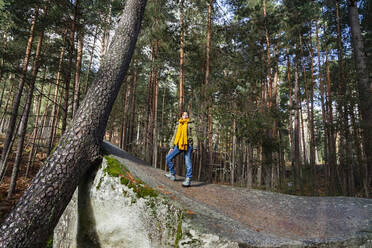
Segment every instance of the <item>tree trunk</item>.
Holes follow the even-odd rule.
[[[0,67],[0,84],[1,84],[4,73],[3,74],[4,61],[4,57],[2,57]],[[4,92],[6,88],[6,82],[4,82],[1,94],[0,101],[0,110],[2,105],[3,100]],[[4,35],[4,42],[3,51],[6,51],[7,44],[7,40],[8,38],[6,32],[8,30],[5,30]]]
[[[104,18],[104,24],[102,35],[101,54],[101,61],[102,61],[107,52],[109,40],[110,35],[108,31],[108,27],[109,27],[111,23],[112,5],[111,0],[110,2],[109,10],[106,14]]]
[[[232,95],[233,95],[233,117],[232,136],[232,155],[231,174],[231,185],[235,186],[234,185],[235,181],[235,173],[236,157],[237,143],[236,138],[237,140],[236,133],[236,111],[237,107],[236,100],[236,94],[235,89]]]
[[[308,90],[308,86],[306,70],[304,60],[304,56],[302,40],[302,37],[299,33],[299,37],[301,56],[301,62],[303,70],[304,84],[304,88],[306,100],[306,107],[307,119],[309,119],[310,113],[309,95]],[[303,155],[304,165],[306,166],[308,163],[306,144],[307,144],[306,139],[306,137],[304,133],[304,129],[303,116],[302,107],[301,109],[301,123],[302,137],[303,143],[302,141],[303,149]]]
[[[287,62],[287,75],[289,95],[289,104],[288,102],[289,108],[289,123],[288,121],[289,127],[289,135],[290,155],[289,153],[291,163],[291,167],[292,179],[295,190],[296,188],[296,181],[297,183],[296,173],[297,169],[295,159],[295,143],[294,136],[295,138],[293,127],[293,112],[292,86],[292,82],[290,78],[290,59],[288,46],[286,46]]]
[[[329,139],[329,129],[327,125],[327,117],[325,99],[324,81],[322,78],[321,68],[320,51],[319,39],[318,30],[318,20],[316,23],[316,39],[317,47],[318,67],[319,75],[318,75],[320,87],[321,106],[322,114],[322,121],[324,132],[324,158],[325,158],[324,162],[325,162],[324,166],[329,165],[329,160],[330,162],[329,155],[329,145],[328,147]]]
[[[179,106],[179,113],[180,115],[182,111],[184,111],[184,63],[184,0],[181,0],[180,3],[180,69],[179,88],[179,98],[178,102]]]
[[[122,109],[123,107],[121,122],[120,132],[119,143],[119,147],[122,149],[124,149],[124,143],[125,143],[124,139],[126,135],[125,133],[126,131],[127,113],[128,109],[127,102],[129,97],[128,94],[130,94],[130,87],[129,80],[130,82],[130,77],[131,76],[127,76],[124,80],[123,87],[121,88],[122,96]],[[129,72],[128,72],[128,75],[131,73]]]
[[[101,146],[108,118],[119,89],[129,66],[130,60],[134,49],[147,0],[128,0],[109,51],[102,64],[95,81],[88,91],[87,95],[76,113],[68,129],[64,134],[53,154],[49,157],[9,215],[0,227],[2,231],[0,235],[0,247],[44,247],[46,243],[81,179],[88,169],[101,160]]]
[[[159,79],[158,81],[159,76],[158,73],[159,69],[157,63],[157,61],[155,61],[154,74],[154,83],[153,88],[154,86],[153,105],[153,116],[152,135],[153,139],[152,148],[153,148],[152,155],[152,165],[156,168],[157,168],[158,160],[158,105],[159,85]],[[157,59],[159,54],[159,42],[157,39],[155,42],[155,59]]]
[[[372,84],[369,78],[369,74],[367,65],[366,60],[366,54],[364,48],[363,40],[361,34],[357,5],[357,1],[350,0],[349,13],[349,19],[351,28],[352,40],[355,62],[357,74],[357,88],[359,95],[359,106],[362,119],[361,121],[361,125],[363,132],[363,136],[364,152],[366,156],[367,160],[365,165],[364,170],[365,171],[363,180],[364,190],[365,197],[369,197],[369,188],[371,187],[372,163]]]
[[[270,48],[271,47],[269,34],[268,29],[267,17],[266,8],[266,0],[262,0],[263,8],[264,23],[265,33],[266,48],[267,70],[267,89],[266,93],[267,97],[266,106],[268,106],[269,111],[272,112],[274,106],[272,78],[272,74]],[[268,147],[264,145],[263,147],[264,163],[264,168],[266,172],[266,178],[265,182],[266,186],[266,190],[270,190],[272,186],[271,176],[272,170],[272,156],[273,156],[272,152],[273,148],[272,147]],[[266,139],[270,141],[270,144],[273,139],[274,134],[272,129],[268,128],[265,132],[266,132]],[[276,124],[274,119],[273,128]]]
[[[64,46],[67,36],[66,38],[67,33],[67,29],[65,29],[64,32],[64,39],[63,44],[61,48],[59,59],[58,71],[57,74],[56,79],[56,83],[53,103],[53,107],[51,113],[51,118],[49,124],[51,130],[49,135],[48,146],[48,153],[49,155],[52,149],[56,125],[58,111],[57,108],[59,109],[58,98],[58,94],[59,96],[60,95],[60,99],[62,99],[62,92],[59,94],[60,82],[61,75],[62,71],[63,59],[65,47]]]
[[[349,100],[349,89],[346,83],[344,74],[345,70],[343,55],[343,50],[341,32],[341,28],[339,10],[339,0],[336,0],[336,11],[338,47],[339,80],[338,95],[338,111],[340,115],[341,125],[342,126],[341,131],[339,154],[340,158],[340,166],[336,167],[341,171],[341,179],[340,184],[343,195],[347,195],[347,186],[345,180],[348,172],[347,168],[352,162],[352,157],[351,159],[352,151],[348,149],[351,148],[350,140],[348,105],[347,101]]]
[[[309,97],[310,103],[310,112],[308,118],[309,125],[310,143],[310,161],[311,175],[312,191],[312,195],[314,195],[314,193],[317,187],[317,185],[315,181],[315,168],[316,158],[315,156],[316,152],[315,141],[314,120],[314,81],[315,83],[314,76],[314,58],[313,60],[314,55],[312,39],[312,33],[310,33],[310,44],[309,48],[310,52],[310,56],[311,60],[310,59],[311,72],[310,93]]]
[[[39,38],[35,55],[35,57],[29,88],[25,105],[25,109],[21,120],[20,133],[20,137],[18,141],[15,161],[13,167],[11,179],[10,186],[7,197],[9,199],[11,198],[16,186],[16,182],[18,175],[19,167],[22,159],[23,149],[24,142],[26,133],[29,115],[30,109],[31,107],[35,84],[40,65],[40,57],[42,44],[44,35],[44,31],[42,31]],[[44,17],[46,14],[46,9],[44,9]]]
[[[335,178],[336,174],[337,159],[336,158],[336,142],[334,134],[333,113],[333,101],[331,84],[330,73],[330,65],[328,57],[328,47],[326,44],[326,65],[327,83],[328,99],[327,103],[328,107],[328,116],[329,136],[328,140],[329,142],[329,148],[330,160],[328,166],[328,171],[326,176],[326,180],[327,184],[329,181],[329,184],[327,188],[328,192],[326,193],[333,195],[335,192],[336,182]]]
[[[210,48],[211,38],[212,26],[211,28],[212,22],[213,0],[209,0],[208,11],[208,20],[206,48],[206,59],[205,80],[205,90],[209,90],[208,89],[210,83],[209,78],[210,80]],[[208,167],[209,169],[212,163],[213,165],[213,139],[212,141],[213,133],[213,122],[211,112],[211,107],[212,103],[208,93],[206,99],[207,103],[207,112],[208,134],[208,163],[210,166]],[[210,175],[211,173],[212,172],[207,173]]]
[[[155,44],[154,46],[151,41],[151,43],[151,68],[148,83],[148,95],[147,116],[147,120],[145,130],[145,161],[151,163],[153,148],[152,149],[153,141],[153,117],[154,111],[153,113],[154,108],[153,104],[154,86],[156,80],[155,77],[158,76],[154,73],[155,69],[155,60],[156,54],[155,49],[156,51]]]
[[[2,172],[1,170],[0,177],[0,184],[4,178],[5,174],[7,170],[7,164],[8,158],[12,151],[12,147],[14,142],[17,137],[17,135],[13,135],[13,136],[10,142],[9,148],[6,154],[5,153],[4,164],[4,168]],[[18,132],[21,122],[21,120],[17,121],[19,122],[16,122],[15,133],[19,133]],[[23,109],[22,113],[22,117],[25,110],[25,109]]]
[[[83,49],[84,35],[80,29],[78,37],[78,46],[77,53],[75,70],[74,89],[73,108],[73,112],[74,114],[77,110],[79,106],[80,90],[80,82],[81,68],[83,53]]]
[[[68,47],[68,63],[66,67],[65,78],[64,100],[64,105],[62,121],[62,134],[66,130],[68,118],[69,103],[70,83],[71,78],[72,64],[73,56],[75,48],[75,35],[77,23],[78,14],[78,10],[79,0],[75,0],[74,5],[74,16],[71,27],[69,39],[67,39]],[[72,109],[71,107],[71,111],[72,113]]]
[[[3,128],[3,124],[5,121],[5,116],[8,109],[8,107],[10,99],[12,99],[12,103],[14,100],[15,95],[12,93],[14,86],[14,84],[13,83],[10,83],[10,85],[9,93],[7,99],[6,104],[5,102],[4,110],[2,114],[0,120],[1,125],[2,123],[1,128],[1,132],[3,131],[2,128]],[[13,74],[10,74],[9,76],[9,80],[10,82],[12,81],[11,75]]]
[[[153,107],[153,112],[154,110],[153,119],[153,130],[152,128],[153,134],[152,133],[153,139],[153,145],[152,143],[153,148],[152,159],[152,163],[155,168],[157,168],[158,158],[158,127],[157,123],[158,113],[157,109],[158,103],[158,93],[159,89],[158,82],[158,68],[157,64],[155,64],[154,73],[154,86]],[[156,40],[155,51],[156,57],[157,59],[159,47],[159,42],[160,41]]]
[[[253,180],[253,149],[251,144],[250,143],[246,145],[247,159],[247,188],[251,189],[252,188]]]
[[[136,108],[136,97],[137,79],[137,69],[136,65],[134,70],[133,77],[132,87],[131,102],[130,121],[129,135],[128,133],[129,140],[128,145],[129,143],[129,148],[128,150],[132,152],[133,150],[134,143],[135,125],[135,120],[136,112],[135,114]]]
[[[295,185],[300,187],[301,189],[302,182],[302,178],[300,178],[301,163],[300,152],[300,107],[301,109],[299,98],[299,90],[298,69],[298,59],[296,54],[295,77],[294,99],[294,106],[295,110],[294,119],[294,132],[293,136],[294,142],[294,162],[296,170],[296,181]]]
[[[27,167],[25,177],[28,177],[28,172],[31,165],[31,161],[33,160],[33,157],[35,149],[36,139],[38,131],[39,124],[39,120],[41,105],[44,89],[44,87],[46,83],[45,78],[46,80],[46,67],[45,65],[43,72],[43,77],[42,86],[40,91],[40,95],[38,100],[36,109],[37,109],[36,117],[34,121],[34,125],[33,131],[31,137],[31,147],[27,163]],[[51,89],[51,87],[48,88]]]
[[[26,80],[27,73],[27,69],[28,65],[34,37],[34,32],[35,24],[38,18],[39,10],[36,6],[35,12],[31,26],[27,45],[26,50],[25,58],[24,59],[21,79],[18,86],[18,92],[15,99],[13,104],[12,111],[8,127],[2,152],[0,163],[0,172],[3,172],[4,164],[4,159],[9,148],[9,145],[14,133],[14,129],[18,113],[18,109],[19,107],[24,85]],[[0,177],[2,177],[1,173]]]
[[[88,66],[88,69],[86,77],[85,85],[84,96],[86,95],[88,89],[89,83],[89,77],[93,60],[95,47],[96,45],[97,36],[98,32],[98,25],[95,30],[94,39],[93,38],[93,43],[90,54],[90,58]]]

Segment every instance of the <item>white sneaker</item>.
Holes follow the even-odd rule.
[[[190,178],[186,178],[184,182],[182,184],[183,187],[190,187],[191,185],[191,179]]]
[[[166,177],[173,181],[174,181],[176,180],[176,176],[170,173],[165,174]]]

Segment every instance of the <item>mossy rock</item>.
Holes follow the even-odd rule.
[[[117,177],[120,176],[120,183],[127,186],[129,188],[133,189],[133,192],[136,194],[137,198],[143,198],[148,196],[151,197],[156,197],[158,196],[158,192],[149,186],[144,183],[143,181],[138,178],[133,176],[126,167],[122,164],[116,159],[107,155],[103,157],[107,160],[107,167],[103,170],[108,174],[113,177]],[[96,187],[100,186],[100,184]]]
[[[104,172],[108,173],[110,176],[117,177],[124,174],[129,170],[117,160],[109,156],[104,156],[107,162],[107,166],[104,170]]]

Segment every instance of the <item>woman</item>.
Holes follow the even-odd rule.
[[[184,152],[186,168],[186,176],[185,180],[181,185],[185,187],[189,187],[191,183],[192,173],[192,165],[191,154],[197,150],[197,144],[198,144],[194,122],[189,120],[188,112],[186,111],[182,113],[182,116],[179,122],[179,124],[175,131],[171,140],[170,147],[170,151],[166,157],[166,161],[170,172],[165,175],[171,180],[175,181],[176,179],[174,167],[172,160],[178,155],[183,152]]]

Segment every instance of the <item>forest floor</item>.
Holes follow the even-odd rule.
[[[29,155],[29,151],[27,150],[23,155],[17,180],[16,184],[16,188],[14,193],[12,197],[8,199],[7,197],[11,179],[11,175],[13,167],[15,156],[15,151],[11,154],[8,161],[7,168],[5,176],[3,180],[0,184],[0,224],[21,196],[30,183],[32,179],[37,173],[43,163],[43,161],[46,157],[46,154],[42,153],[37,153],[35,161],[29,172],[29,177],[26,178],[25,176],[27,165],[27,160]],[[4,141],[4,137],[2,134],[0,137],[0,153],[3,147]],[[12,149],[14,150],[15,145]]]

